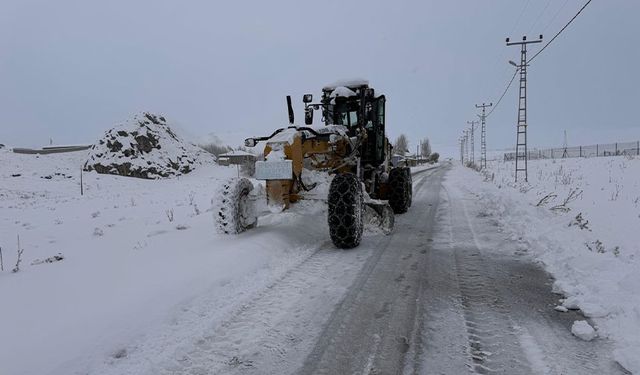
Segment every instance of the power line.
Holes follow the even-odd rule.
[[[508,91],[514,80],[519,70],[520,69],[516,69],[513,75],[504,90],[502,94],[496,103],[486,116],[487,117],[489,117],[498,106]]]
[[[535,21],[530,28],[528,33],[531,34],[533,31],[535,27],[541,19],[543,15],[544,15],[550,4],[552,0],[548,0],[542,11],[538,16]]]
[[[592,0],[588,0],[584,5],[570,21],[540,50],[530,59],[526,62],[528,64],[535,58],[550,44],[569,26],[586,7]],[[508,91],[514,81],[519,69],[516,70],[508,83],[505,88],[502,94],[493,107],[485,117],[489,117],[497,108]],[[566,5],[566,1],[560,9],[560,10]],[[559,12],[559,10],[553,18],[555,19]]]
[[[542,33],[544,34],[548,28],[552,25],[558,16],[565,7],[567,4],[569,0],[565,0],[563,4],[561,6],[556,12],[552,18],[547,25],[543,28]]]
[[[530,2],[530,0],[527,0],[527,1],[521,11],[519,16],[516,21],[511,31],[511,33],[515,32],[515,31],[521,20],[523,15],[524,15],[527,8]]]
[[[571,24],[586,7],[590,4],[592,0],[588,0],[576,14],[569,21],[550,41],[546,44],[531,58],[527,61],[527,65],[528,64],[532,61],[543,51]]]

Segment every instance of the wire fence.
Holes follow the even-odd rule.
[[[531,150],[527,152],[528,160],[543,159],[558,159],[567,158],[590,157],[600,157],[630,155],[640,155],[640,140],[633,142],[622,142],[606,144],[600,144],[584,146],[577,146],[545,149]],[[516,154],[515,152],[504,153],[504,161],[511,161],[515,160]],[[520,156],[525,156],[521,154]]]

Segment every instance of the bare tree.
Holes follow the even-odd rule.
[[[403,134],[400,134],[396,140],[394,144],[395,153],[403,156],[407,154],[409,152],[408,148],[409,144],[407,137]]]
[[[430,143],[429,138],[424,138],[426,139],[422,140],[420,145],[421,149],[421,155],[426,158],[427,157],[429,157],[431,153],[432,152]]]

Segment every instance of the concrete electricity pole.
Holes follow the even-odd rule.
[[[480,167],[485,170],[486,166],[486,114],[485,109],[494,105],[491,103],[488,104],[482,103],[482,105],[475,104],[475,108],[482,108],[482,114],[478,115],[481,120],[481,158]]]
[[[521,57],[519,65],[512,61],[508,61],[519,70],[520,74],[519,103],[517,130],[517,138],[515,160],[516,167],[515,174],[515,181],[517,182],[519,172],[524,172],[524,179],[528,182],[528,177],[527,164],[528,160],[527,141],[527,101],[526,97],[527,91],[527,70],[528,64],[527,57],[527,44],[541,43],[544,36],[540,35],[538,40],[527,41],[526,36],[523,36],[522,41],[516,42],[510,42],[510,38],[506,38],[506,46],[521,45]],[[524,166],[521,165],[523,161]]]
[[[472,164],[475,164],[475,160],[474,143],[475,145],[474,138],[474,132],[475,128],[478,123],[478,121],[466,121],[468,122],[466,123],[471,125],[470,131],[471,137],[471,159],[470,159]]]

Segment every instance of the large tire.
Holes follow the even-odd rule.
[[[212,202],[214,209],[214,218],[217,231],[224,234],[238,234],[257,225],[257,218],[255,210],[254,202],[249,195],[253,189],[253,185],[247,178],[234,178],[222,184],[221,189],[217,197],[212,198]]]
[[[405,213],[412,204],[412,180],[409,168],[404,167],[400,168],[395,168],[390,171],[389,176],[389,184],[390,188],[389,203],[395,214]]]
[[[331,239],[335,246],[339,248],[353,248],[358,246],[361,240],[363,229],[363,221],[364,199],[362,185],[357,177],[354,174],[348,173],[336,175],[332,181],[330,186],[328,200],[328,221]]]

